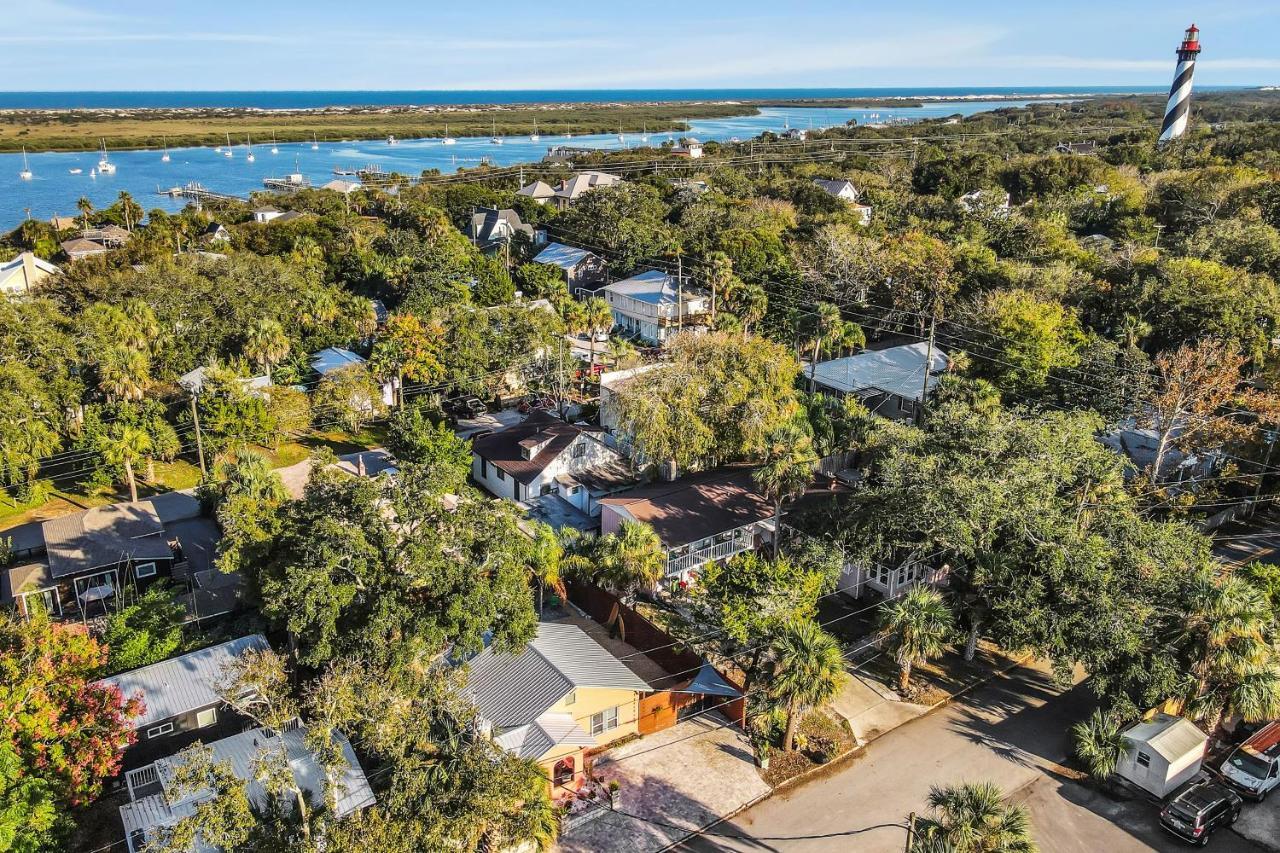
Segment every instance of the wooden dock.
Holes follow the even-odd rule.
[[[198,182],[190,182],[186,184],[165,189],[158,189],[156,194],[177,198],[183,198],[194,200],[198,205],[211,202],[248,202],[247,198],[230,194],[217,192],[207,188]]]

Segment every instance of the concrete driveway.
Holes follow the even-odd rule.
[[[1159,830],[1157,809],[1145,801],[1116,801],[1076,782],[1074,774],[1061,766],[1069,747],[1069,726],[1089,713],[1097,701],[1083,683],[1063,692],[1042,668],[1020,667],[963,697],[951,705],[892,730],[869,746],[865,755],[834,769],[831,773],[766,800],[700,837],[690,839],[677,848],[684,851],[737,851],[741,853],[822,853],[855,849],[859,853],[897,853],[904,848],[906,815],[924,811],[930,785],[989,780],[999,784],[1013,799],[1028,804],[1036,840],[1044,853],[1121,853],[1186,849]],[[1231,831],[1219,831],[1209,846],[1218,851],[1255,851],[1259,849]]]
[[[616,780],[621,784],[619,808],[596,820],[573,829],[561,837],[558,849],[567,853],[647,853],[661,849],[715,820],[765,795],[769,789],[755,768],[750,744],[742,732],[714,713],[677,724],[673,727],[619,747],[596,759],[595,772],[606,780]]]

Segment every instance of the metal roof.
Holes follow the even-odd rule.
[[[113,504],[45,521],[42,528],[52,577],[59,578],[96,568],[116,565],[130,559],[136,560],[172,558],[172,552],[163,536],[163,526],[154,506],[146,501]]]
[[[658,270],[649,270],[632,277],[607,285],[604,290],[626,296],[635,300],[657,305],[675,304],[679,298],[681,289],[677,286],[675,277]],[[709,292],[695,286],[684,286],[683,291],[684,302],[709,295]]]
[[[141,729],[172,717],[215,705],[221,701],[215,688],[225,666],[250,650],[266,651],[271,647],[261,634],[254,634],[97,681],[98,686],[117,686],[126,698],[141,692],[145,705],[144,713],[132,720],[134,728]]]
[[[226,762],[237,777],[248,782],[248,796],[255,807],[262,808],[269,802],[255,771],[256,760],[263,748],[283,746],[296,783],[307,793],[314,806],[321,806],[325,801],[326,773],[317,757],[305,744],[305,728],[300,726],[277,734],[256,728],[208,744],[215,762]],[[172,802],[165,793],[143,798],[121,807],[120,812],[127,835],[140,829],[149,838],[156,827],[170,825],[194,813],[199,804],[209,797],[206,791]],[[342,751],[345,765],[337,782],[335,816],[340,818],[374,803],[375,799],[349,741],[340,732],[333,734]],[[181,760],[179,754],[155,761],[162,788],[167,789],[176,766]]]
[[[928,353],[927,344],[918,342],[877,351],[868,351],[852,356],[821,362],[816,365],[815,380],[818,384],[839,392],[852,393],[873,389],[896,395],[905,399],[920,401],[925,379],[925,366]],[[930,374],[945,370],[948,361],[946,353],[934,345],[930,365]],[[932,374],[928,380],[931,388],[938,381]]]
[[[549,244],[532,260],[536,263],[553,265],[566,270],[571,270],[585,259],[592,257],[594,253],[581,249],[554,242]]]
[[[575,624],[539,623],[537,634],[521,653],[515,655],[498,653],[491,648],[486,649],[469,662],[468,690],[479,713],[497,728],[508,729],[533,723],[574,688],[604,688],[649,692],[652,688]]]
[[[310,360],[312,369],[322,375],[354,365],[365,364],[366,360],[361,356],[348,350],[337,347],[330,347],[317,352],[312,355]]]
[[[1191,753],[1203,753],[1208,737],[1193,724],[1184,718],[1163,714],[1158,714],[1151,719],[1135,724],[1123,733],[1124,738],[1138,744],[1145,744],[1168,761],[1173,762]]]
[[[540,716],[532,723],[512,729],[494,737],[494,743],[521,758],[538,759],[554,746],[596,746],[596,740],[579,726],[572,716],[566,713],[547,713]]]

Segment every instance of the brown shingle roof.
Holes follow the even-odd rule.
[[[566,423],[545,412],[535,410],[521,423],[500,431],[474,439],[472,446],[473,452],[488,462],[509,474],[519,482],[529,484],[581,434],[597,430]],[[532,459],[523,459],[522,448],[545,444]]]
[[[622,507],[632,517],[651,526],[668,548],[690,543],[749,524],[771,519],[775,511],[772,504],[757,490],[750,467],[738,466],[690,475],[674,482],[653,484],[624,492],[602,499],[600,504]]]
[[[95,568],[114,565],[128,559],[171,558],[172,553],[163,534],[163,526],[154,506],[148,501],[122,503],[99,507],[46,521],[42,527],[51,575],[56,578]]]

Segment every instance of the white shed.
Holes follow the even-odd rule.
[[[1199,772],[1208,737],[1193,724],[1184,718],[1160,713],[1131,727],[1122,734],[1130,747],[1117,766],[1117,774],[1162,799]]]

